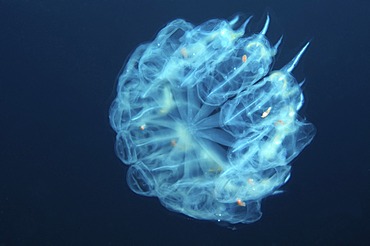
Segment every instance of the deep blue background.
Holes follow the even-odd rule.
[[[370,44],[370,1],[302,1],[196,0],[70,0],[0,1],[0,245],[271,245],[370,245],[370,71]],[[253,224],[241,226],[235,231],[207,222],[194,220],[165,210],[157,200],[138,196],[129,190],[124,180],[126,169],[115,156],[113,147],[115,135],[108,122],[108,108],[115,95],[116,77],[126,58],[140,43],[151,40],[164,25],[173,19],[181,17],[198,25],[211,18],[229,18],[236,13],[255,14],[250,31],[258,33],[268,12],[273,19],[268,36],[273,40],[284,34],[282,49],[278,56],[277,67],[289,61],[306,41],[313,41],[294,74],[300,79],[306,78],[305,91],[307,102],[302,112],[319,129],[313,142],[293,163],[292,179],[284,186],[285,194],[265,199],[262,205],[264,214],[261,220]]]

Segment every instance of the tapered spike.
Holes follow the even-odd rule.
[[[251,15],[250,17],[245,20],[245,21],[239,29],[244,35],[245,31],[245,30],[252,17]]]
[[[276,55],[278,48],[280,45],[282,41],[283,36],[281,36],[277,43],[273,46],[273,51],[272,55]]]
[[[282,41],[283,37],[282,35],[280,38],[274,46],[274,49],[277,50],[278,50],[279,47]]]
[[[240,17],[238,14],[237,16],[236,16],[230,21],[229,22],[230,25],[232,26],[236,24]]]
[[[310,43],[309,41],[300,51],[287,65],[282,69],[285,70],[290,73],[291,73],[291,71],[295,68],[299,61],[301,57],[307,48]]]
[[[304,102],[304,96],[302,92],[300,95],[300,100],[296,106],[296,109],[297,111],[303,106]]]
[[[260,33],[260,34],[265,35],[268,29],[270,20],[269,15],[267,15],[266,21],[264,26],[261,32]]]

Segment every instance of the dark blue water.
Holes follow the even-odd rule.
[[[370,4],[366,1],[249,1],[137,0],[31,1],[2,1],[0,3],[0,217],[0,245],[370,245],[370,127],[369,42]],[[317,134],[314,140],[293,163],[291,180],[284,186],[285,193],[265,199],[262,204],[263,217],[260,221],[231,230],[209,222],[199,221],[167,211],[157,200],[139,196],[130,191],[124,179],[127,168],[120,163],[114,152],[114,133],[108,122],[108,109],[115,95],[116,78],[126,58],[140,43],[151,40],[164,25],[175,18],[183,18],[197,25],[211,18],[228,18],[237,13],[254,14],[250,30],[257,32],[262,27],[266,14],[270,14],[272,20],[268,37],[276,41],[281,33],[285,37],[278,57],[277,68],[289,61],[307,41],[313,41],[294,73],[298,79],[307,79],[304,88],[306,104],[301,112],[317,127]]]

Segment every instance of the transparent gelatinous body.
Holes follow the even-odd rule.
[[[122,162],[130,166],[127,175],[127,183],[133,191],[141,195],[158,197],[163,205],[169,209],[199,219],[221,221],[232,223],[252,223],[261,217],[260,205],[261,199],[275,193],[290,178],[290,163],[314,137],[315,129],[313,125],[301,119],[297,113],[303,103],[303,96],[300,86],[291,74],[308,44],[301,51],[293,60],[280,70],[271,71],[271,67],[278,45],[271,46],[265,35],[269,22],[269,17],[261,33],[246,37],[243,32],[248,21],[236,30],[237,18],[231,21],[213,19],[195,27],[181,19],[174,20],[160,31],[153,42],[139,46],[132,55],[120,76],[117,91],[117,95],[110,109],[110,121],[113,128],[117,133],[116,144],[116,152]]]

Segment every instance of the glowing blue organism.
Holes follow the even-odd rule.
[[[245,37],[244,31],[249,19],[237,29],[238,17],[231,21],[214,19],[195,27],[191,24],[181,19],[174,20],[161,30],[153,42],[139,46],[132,55],[120,76],[117,91],[117,95],[110,109],[110,123],[117,133],[116,142],[116,152],[122,162],[130,166],[127,173],[127,181],[130,188],[139,195],[158,197],[162,204],[169,209],[198,219],[239,223],[252,223],[261,217],[260,203],[262,199],[277,192],[290,176],[290,163],[314,137],[315,129],[313,125],[305,121],[297,114],[304,101],[300,86],[291,74],[308,45],[308,42],[291,62],[278,71],[270,71],[280,40],[272,47],[265,36],[269,23],[269,17],[261,33]]]

